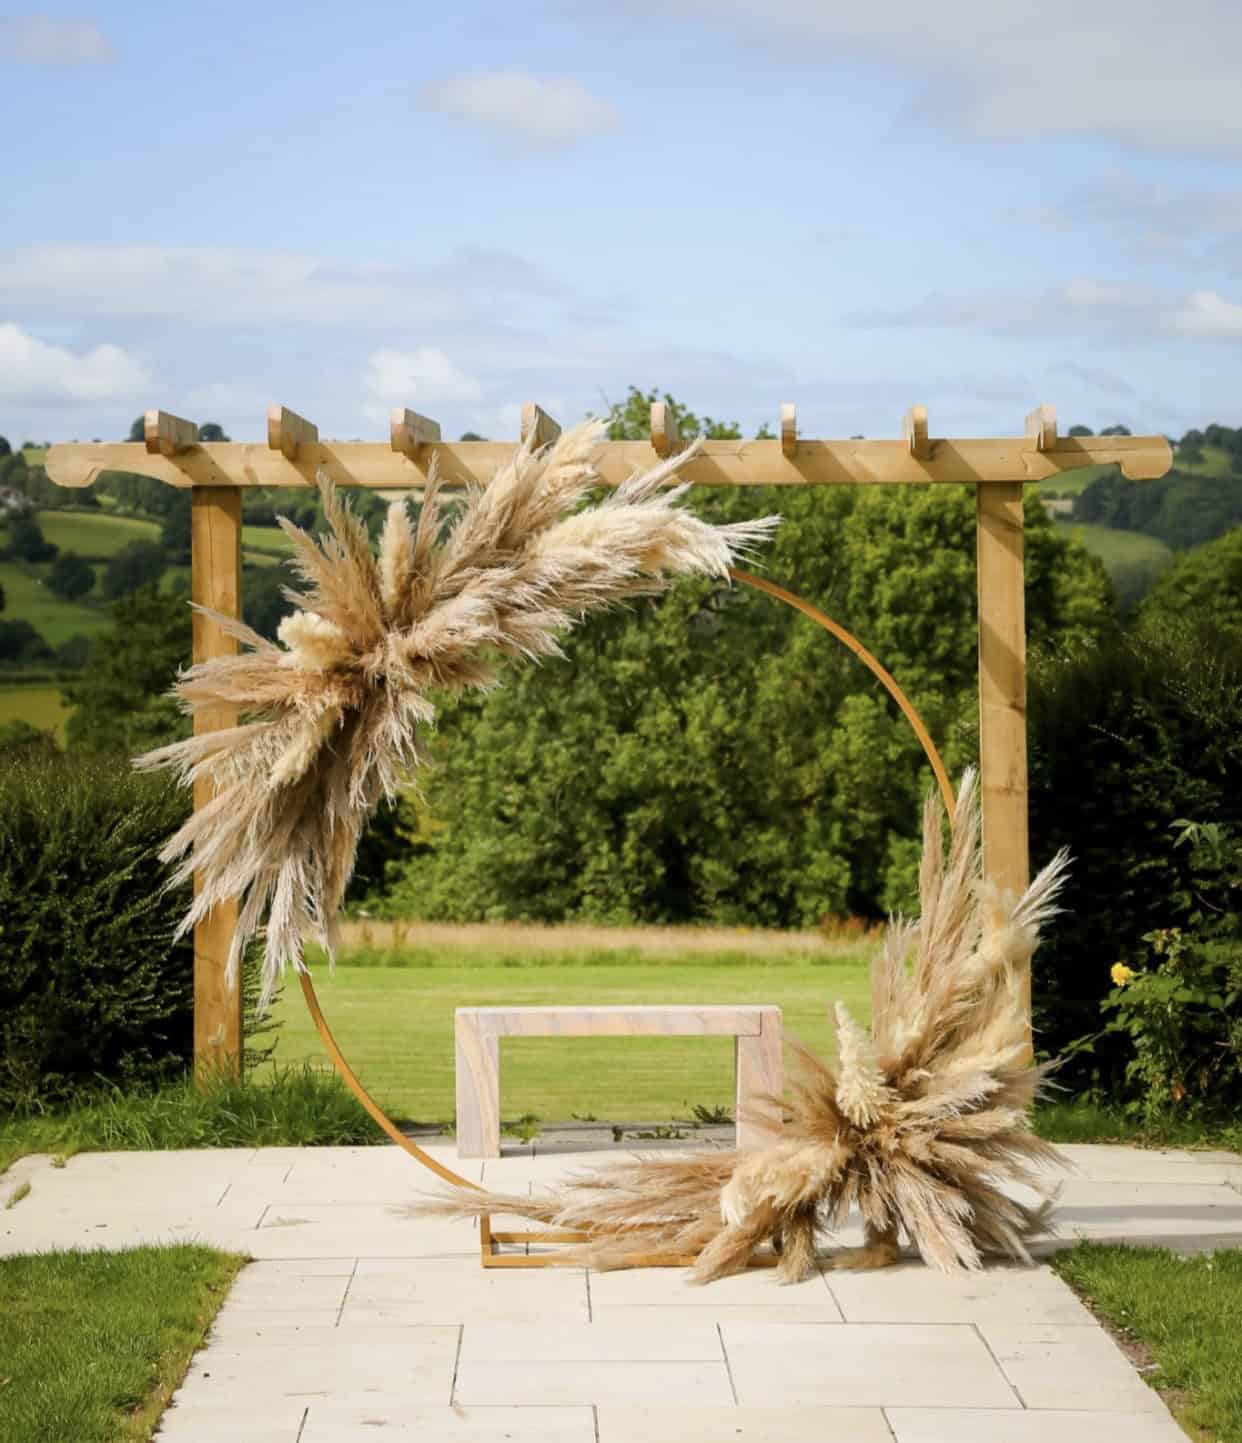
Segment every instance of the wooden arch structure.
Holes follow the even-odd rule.
[[[1001,885],[1022,891],[1029,880],[1028,850],[1023,486],[1087,466],[1116,463],[1130,480],[1160,477],[1173,463],[1165,436],[1060,437],[1053,407],[1043,404],[1027,416],[1024,435],[1010,439],[931,438],[926,407],[916,405],[904,416],[902,440],[815,440],[799,436],[795,406],[782,405],[778,439],[708,440],[682,470],[680,479],[704,486],[886,485],[920,483],[973,485],[976,490],[980,754],[985,873]],[[145,442],[54,445],[45,457],[48,476],[61,487],[87,488],[106,471],[136,472],[192,492],[192,600],[226,615],[241,616],[241,493],[246,487],[312,487],[321,471],[339,485],[398,491],[422,487],[433,457],[446,484],[485,483],[511,454],[513,442],[443,441],[438,424],[405,408],[393,411],[388,442],[321,442],[316,426],[280,405],[268,413],[266,443],[199,442],[196,424],[156,409],[145,414]],[[225,986],[225,962],[237,917],[236,904],[217,907],[195,930],[195,1063],[240,1072],[242,1056],[242,991]],[[668,407],[652,406],[649,441],[604,442],[597,466],[603,483],[613,484],[684,447]],[[193,618],[193,659],[198,661],[235,652],[239,644],[197,611]],[[560,429],[542,409],[532,403],[522,408],[521,439],[546,445]],[[234,725],[237,716],[224,710],[195,716],[196,732]],[[198,783],[195,806],[207,800]]]

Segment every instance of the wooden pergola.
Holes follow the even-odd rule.
[[[998,439],[931,438],[926,407],[916,405],[904,416],[902,440],[816,440],[799,436],[794,404],[781,406],[779,439],[706,441],[680,472],[680,479],[707,486],[776,486],[950,484],[976,487],[980,758],[985,873],[1000,885],[1022,891],[1029,881],[1028,848],[1023,486],[1087,466],[1117,464],[1126,477],[1137,480],[1161,477],[1173,463],[1165,436],[1059,437],[1054,407],[1042,405],[1028,415],[1023,436]],[[393,411],[388,442],[321,442],[316,426],[282,406],[269,410],[266,443],[199,443],[196,424],[156,409],[145,414],[145,442],[55,445],[46,454],[46,473],[60,486],[82,489],[110,470],[141,474],[192,492],[192,600],[225,615],[240,617],[242,594],[242,489],[249,487],[314,487],[321,472],[339,485],[398,491],[423,487],[433,459],[447,484],[485,483],[512,454],[513,442],[443,441],[438,424],[405,408]],[[195,1062],[240,1072],[242,1053],[242,990],[225,986],[225,962],[237,917],[236,903],[217,907],[195,930]],[[686,446],[664,402],[652,406],[649,440],[604,442],[598,462],[601,481],[613,485]],[[197,611],[193,617],[193,660],[235,653],[239,644]],[[521,439],[544,445],[560,434],[558,425],[532,403],[522,408]],[[201,732],[236,724],[236,714],[223,710],[196,716],[195,730]],[[201,783],[195,789],[195,807],[206,802]]]

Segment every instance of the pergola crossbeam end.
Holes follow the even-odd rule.
[[[268,447],[274,451],[279,451],[291,462],[297,459],[299,447],[318,443],[318,427],[284,406],[274,405],[268,410],[267,423]]]
[[[1025,435],[1032,449],[1042,452],[1055,450],[1058,444],[1056,407],[1048,403],[1043,403],[1028,413],[1025,423]]]
[[[931,447],[928,434],[928,412],[926,406],[919,404],[911,407],[905,414],[903,421],[903,439],[908,447],[910,456],[914,459],[924,461],[931,459]]]
[[[780,436],[782,453],[789,458],[796,456],[798,443],[796,408],[795,403],[787,402],[780,405]]]
[[[522,405],[520,428],[521,444],[531,450],[537,450],[554,443],[560,435],[562,428],[550,415],[534,402],[527,402]]]
[[[198,444],[198,426],[193,422],[158,409],[152,409],[144,412],[143,425],[145,448],[148,454],[171,457],[188,450]]]
[[[660,458],[667,458],[680,449],[681,441],[678,425],[671,407],[666,401],[655,401],[651,407],[650,425],[651,447]]]
[[[390,445],[393,452],[405,455],[414,460],[419,460],[423,447],[442,441],[441,428],[438,422],[406,408],[393,408],[390,417]]]

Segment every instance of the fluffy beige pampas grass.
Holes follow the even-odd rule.
[[[713,527],[676,504],[684,489],[667,485],[694,448],[615,489],[596,505],[576,510],[597,478],[592,462],[604,426],[588,421],[541,451],[520,446],[488,486],[472,491],[452,522],[433,475],[415,522],[403,501],[392,503],[375,557],[365,526],[324,480],[320,484],[330,534],[318,543],[284,520],[306,593],[291,594],[299,609],[281,624],[277,646],[234,619],[208,613],[246,648],[241,654],[194,665],[174,688],[187,713],[227,706],[241,712],[242,724],[163,747],[135,760],[139,768],[175,767],[187,784],[206,776],[216,793],[168,842],[163,858],[179,860],[174,881],[198,874],[201,886],[181,927],[184,932],[222,899],[242,899],[227,968],[234,980],[242,950],[266,917],[264,1001],[288,961],[301,970],[303,937],[312,937],[333,951],[337,913],[353,867],[361,829],[374,806],[421,760],[420,733],[435,718],[434,694],[493,686],[499,661],[558,655],[558,637],[583,616],[624,598],[661,591],[678,573],[725,577],[732,560],[768,536],[779,518]]]
[[[459,1215],[504,1211],[590,1236],[581,1258],[601,1266],[620,1265],[633,1253],[655,1260],[695,1257],[694,1276],[704,1282],[739,1271],[768,1243],[779,1251],[781,1277],[795,1282],[813,1270],[820,1238],[839,1228],[853,1208],[862,1213],[867,1246],[836,1258],[843,1266],[880,1266],[896,1260],[902,1241],[912,1244],[927,1263],[942,1270],[977,1269],[986,1253],[1028,1261],[1027,1241],[1046,1230],[1054,1191],[1048,1171],[1062,1160],[1029,1126],[1029,1109],[1047,1069],[1029,1061],[1024,980],[1043,923],[1051,916],[1067,858],[1058,856],[1018,899],[981,879],[979,811],[974,773],[965,775],[946,856],[939,800],[932,796],[925,809],[918,923],[893,922],[872,971],[873,1020],[868,1034],[837,1004],[838,1059],[835,1068],[802,1050],[803,1076],[787,1103],[786,1126],[770,1146],[746,1152],[714,1152],[682,1159],[651,1158],[605,1168],[581,1178],[548,1199],[461,1192],[415,1204],[415,1211]],[[1015,1183],[1033,1191],[1038,1201],[1030,1207],[1011,1195]]]

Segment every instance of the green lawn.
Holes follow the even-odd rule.
[[[0,1259],[0,1438],[10,1443],[146,1443],[245,1259],[192,1244],[108,1252],[74,1250]],[[20,1206],[38,1206],[33,1195]]]
[[[1157,1366],[1146,1379],[1161,1391],[1180,1421],[1196,1437],[1230,1440],[1242,1439],[1242,1251],[1232,1250],[1185,1256],[1160,1248],[1082,1244],[1053,1258],[1052,1265],[1124,1342],[1140,1344]]]
[[[692,1003],[771,1003],[783,1007],[785,1031],[818,1050],[830,1050],[829,1012],[836,999],[845,1000],[862,1023],[869,1020],[867,968],[870,943],[825,948],[819,956],[770,949],[652,957],[635,948],[533,954],[518,948],[470,947],[347,953],[332,974],[323,962],[312,963],[315,984],[329,1025],[366,1086],[391,1109],[421,1122],[448,1121],[454,1116],[454,1011],[457,1006]],[[733,1107],[733,1041],[727,1038],[514,1039],[503,1044],[502,1111],[507,1119],[529,1113],[551,1122],[589,1114],[611,1121],[662,1120],[686,1115],[693,1105]],[[285,1065],[324,1056],[295,981],[290,977],[275,1011],[283,1023],[275,1060]]]
[[[37,520],[47,541],[90,560],[108,560],[133,540],[159,541],[160,527],[155,522],[135,517],[110,515],[103,513],[45,510],[37,513]]]
[[[52,730],[64,742],[65,726],[70,714],[59,689],[55,686],[39,685],[0,686],[0,725],[13,720],[22,720],[42,730]]]

